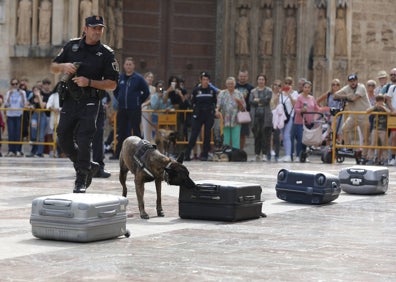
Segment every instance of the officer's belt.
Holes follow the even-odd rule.
[[[72,90],[69,89],[70,95],[70,96],[72,99],[77,101],[82,99],[93,98],[100,98],[101,92],[100,90],[90,87],[79,87],[78,89]]]

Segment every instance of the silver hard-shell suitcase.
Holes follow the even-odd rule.
[[[339,177],[341,185],[341,188],[344,192],[354,194],[381,194],[385,193],[388,189],[389,175],[389,170],[387,167],[367,166],[359,166],[354,166],[341,169],[339,173]]]
[[[107,239],[114,238],[124,235],[128,238],[130,234],[126,227],[126,207],[129,201],[124,197],[106,194],[75,193],[77,194],[65,194],[39,197],[33,200],[30,221],[32,228],[32,233],[35,237],[43,239],[57,240],[79,242],[88,242]]]

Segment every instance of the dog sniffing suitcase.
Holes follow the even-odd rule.
[[[236,221],[259,218],[262,214],[262,207],[261,194],[262,190],[261,185],[230,181],[205,180],[203,181],[197,181],[195,187],[180,187],[179,198],[179,217],[187,219],[198,219],[228,221]]]
[[[341,188],[344,192],[354,194],[381,194],[385,193],[388,189],[389,175],[389,171],[387,167],[365,166],[351,166],[353,167],[343,168],[339,173],[339,177],[341,185]]]
[[[39,197],[33,200],[30,221],[32,228],[32,233],[35,237],[43,239],[57,240],[79,242],[87,242],[115,238],[124,235],[128,238],[130,234],[126,227],[126,208],[128,201],[125,197],[103,194],[75,193],[77,194],[65,194]]]
[[[337,199],[341,191],[340,182],[337,176],[328,173],[311,171],[295,171],[282,169],[278,172],[276,190],[277,197],[282,200],[294,203],[311,204],[325,204]]]

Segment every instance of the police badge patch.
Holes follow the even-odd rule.
[[[113,70],[117,71],[118,73],[119,71],[119,65],[116,59],[113,63],[112,61],[112,66]]]

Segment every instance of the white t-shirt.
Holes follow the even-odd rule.
[[[389,97],[391,97],[391,102],[393,109],[396,109],[396,85],[391,85],[388,90],[388,91],[385,95]]]

